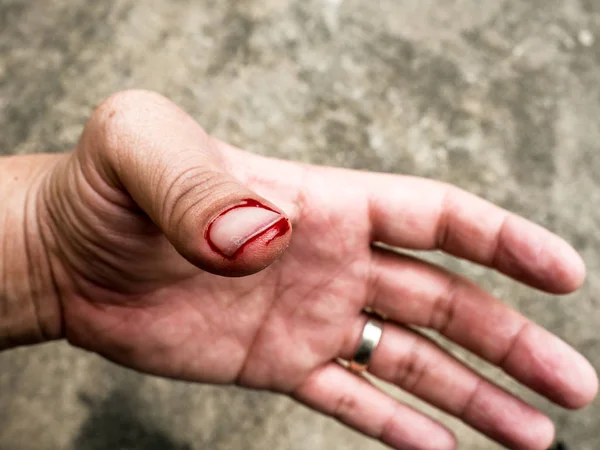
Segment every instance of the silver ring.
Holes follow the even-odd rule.
[[[349,364],[349,370],[360,373],[367,370],[371,358],[381,339],[383,331],[383,322],[374,318],[369,318],[366,323],[363,329],[360,343],[356,352]]]

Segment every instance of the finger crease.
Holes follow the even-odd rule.
[[[343,392],[339,397],[336,403],[335,407],[333,411],[333,416],[342,422],[346,422],[351,416],[351,411],[356,410],[359,403],[357,398],[355,392]]]
[[[468,421],[467,416],[478,395],[480,390],[484,385],[484,379],[478,377],[475,382],[475,384],[471,392],[464,403],[459,409],[455,415],[458,418],[464,422]]]
[[[504,231],[506,227],[509,218],[509,214],[505,214],[495,236],[494,243],[492,251],[490,255],[488,266],[490,267],[497,268],[501,253],[503,240]]]
[[[413,392],[416,387],[424,375],[427,365],[421,355],[419,338],[415,336],[412,346],[406,354],[407,355],[405,359],[398,367],[396,375],[394,378],[397,384],[409,392]]]
[[[451,188],[447,187],[441,201],[441,209],[435,229],[435,240],[434,244],[435,248],[444,250],[447,248],[450,238],[450,208],[449,204],[451,197]]]
[[[391,441],[385,437],[389,435],[394,435],[394,433],[391,433],[392,429],[396,426],[396,418],[399,414],[400,410],[400,403],[394,403],[393,409],[386,420],[381,428],[381,431],[374,437],[384,443]]]
[[[498,361],[497,366],[503,369],[511,355],[514,351],[518,344],[525,331],[528,329],[532,322],[525,321],[520,327],[516,334],[512,337],[508,346],[502,358]]]
[[[175,179],[169,182],[166,192],[164,194],[160,209],[157,213],[160,217],[167,218],[171,216],[173,212],[173,208],[176,206],[177,202],[170,199],[173,197],[177,198],[188,193],[187,192],[195,187],[195,183],[191,184],[186,192],[175,193],[176,190],[180,188],[184,179],[190,179],[194,178],[194,173],[197,172],[197,167],[192,166],[184,170],[175,177]],[[164,169],[157,183],[158,187],[163,185],[163,179],[165,179],[167,170]]]
[[[437,330],[440,334],[445,335],[447,330],[452,322],[453,322],[456,310],[456,305],[458,301],[458,292],[463,280],[458,275],[452,275],[448,284],[441,295],[437,297],[433,306],[428,327]]]
[[[365,307],[367,308],[374,309],[377,299],[379,292],[379,286],[381,282],[381,276],[382,278],[381,270],[377,270],[378,265],[377,261],[378,255],[375,251],[372,251],[369,266],[368,273],[369,287],[366,294]]]

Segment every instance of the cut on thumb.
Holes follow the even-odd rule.
[[[162,96],[147,91],[127,91],[113,95],[99,107],[86,127],[84,134],[96,149],[107,177],[117,186],[125,189],[131,197],[162,231],[178,252],[189,261],[201,269],[224,276],[240,276],[252,274],[265,268],[278,258],[288,246],[291,236],[291,224],[284,212],[230,175],[222,162],[216,142],[191,117]]]

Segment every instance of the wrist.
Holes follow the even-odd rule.
[[[0,158],[0,350],[21,345],[35,344],[62,337],[62,322],[59,298],[52,270],[52,265],[42,229],[46,214],[41,193],[47,183],[50,174],[64,155],[31,155]]]

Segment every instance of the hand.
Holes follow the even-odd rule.
[[[546,449],[554,436],[552,422],[540,412],[473,372],[410,326],[429,327],[499,367],[519,381],[567,408],[579,408],[590,402],[597,392],[597,377],[588,362],[566,344],[465,279],[433,265],[373,245],[374,241],[406,249],[439,250],[494,268],[522,282],[555,294],[576,290],[584,280],[584,263],[570,246],[546,230],[456,188],[430,180],[296,164],[248,154],[209,137],[190,117],[162,97],[146,92],[125,92],[111,97],[93,114],[74,153],[60,156],[40,190],[39,211],[44,245],[48,252],[62,312],[60,331],[71,343],[137,370],[167,377],[209,383],[229,383],[281,392],[397,449],[454,449],[455,437],[440,424],[392,398],[337,363],[336,358],[352,359],[367,317],[363,308],[373,308],[387,317],[381,342],[373,354],[369,370],[374,376],[399,386],[512,448]]]

